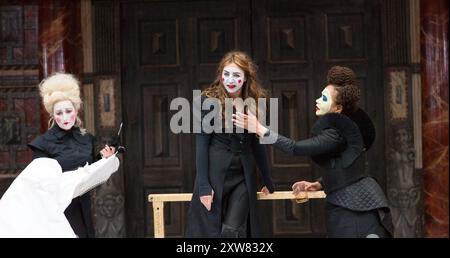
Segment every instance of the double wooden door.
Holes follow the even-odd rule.
[[[378,132],[383,130],[382,103],[382,94],[376,94],[381,88],[378,9],[376,1],[312,0],[293,1],[279,0],[212,0],[206,1],[124,1],[121,5],[121,45],[122,93],[126,126],[125,139],[128,151],[125,157],[126,225],[129,236],[153,236],[152,205],[146,201],[149,193],[179,193],[192,191],[195,175],[195,137],[191,134],[175,134],[171,132],[169,124],[174,111],[170,111],[171,100],[180,96],[192,100],[192,90],[205,88],[213,81],[218,63],[224,54],[231,50],[241,50],[250,54],[259,67],[259,75],[263,85],[270,91],[271,96],[279,99],[279,131],[288,137],[299,139],[307,137],[316,118],[314,114],[315,101],[325,85],[327,70],[333,65],[345,65],[354,69],[360,81],[363,93],[362,105],[375,120]],[[262,201],[258,203],[263,232],[269,237],[318,237],[325,236],[324,200],[313,200],[301,205],[289,200],[281,201]],[[269,146],[270,161],[276,190],[290,190],[292,183],[301,179],[313,180],[319,176],[318,170],[307,157],[291,157]],[[167,203],[165,207],[165,228],[167,237],[182,237],[184,233],[188,203]],[[378,133],[378,142],[367,156],[367,167],[376,177],[384,178],[383,162],[382,134]]]

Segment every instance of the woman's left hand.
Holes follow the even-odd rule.
[[[270,192],[266,186],[264,186],[263,188],[262,186],[261,192],[262,192],[266,195],[268,195]]]
[[[100,152],[100,153],[102,157],[103,158],[107,158],[111,156],[115,153],[115,148],[113,147],[111,147],[107,145],[105,145],[105,149],[104,147]]]

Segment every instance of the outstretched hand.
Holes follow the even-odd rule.
[[[247,130],[251,133],[255,133],[259,135],[261,137],[264,135],[267,130],[267,128],[263,127],[258,120],[255,115],[250,112],[249,113],[248,115],[240,112],[236,112],[236,114],[233,114],[233,123],[238,127],[243,128]]]

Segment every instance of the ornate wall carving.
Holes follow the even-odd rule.
[[[84,28],[85,41],[87,45],[92,44],[93,48],[92,56],[86,53],[87,59],[85,63],[88,67],[93,67],[95,71],[86,70],[84,83],[92,83],[94,86],[94,96],[92,104],[92,109],[94,113],[93,121],[95,125],[97,141],[97,149],[101,149],[104,144],[111,143],[112,137],[117,134],[122,117],[120,79],[120,74],[118,71],[119,64],[118,49],[120,49],[118,42],[119,29],[116,17],[118,17],[119,5],[118,1],[103,1],[89,0],[84,5],[82,11],[84,16],[91,16],[93,20],[85,20],[86,25],[92,28]],[[125,201],[123,181],[123,159],[120,168],[105,184],[101,185],[94,190],[92,196],[94,201],[92,207],[97,237],[126,237],[125,216]],[[93,35],[88,34],[89,30],[93,32]],[[124,128],[128,125],[124,124]]]
[[[38,59],[37,43],[38,33],[38,7],[34,0],[25,4],[15,1],[3,1],[0,5],[0,197],[4,193],[12,181],[31,159],[31,153],[25,145],[39,133],[40,117],[36,110],[39,105],[39,96],[36,86],[39,78],[37,69]]]
[[[385,128],[386,160],[387,196],[390,203],[395,229],[395,237],[422,237],[422,203],[423,191],[420,171],[415,168],[415,153],[413,124],[412,99],[411,61],[409,47],[409,40],[410,16],[408,9],[411,1],[405,0],[392,1],[382,0],[382,12],[383,58],[386,90],[385,95]]]

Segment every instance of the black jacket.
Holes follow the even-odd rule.
[[[327,114],[319,118],[312,128],[312,137],[297,142],[270,131],[270,137],[276,137],[275,147],[291,154],[310,156],[314,162],[320,166],[322,171],[321,183],[327,195],[326,199],[329,203],[346,208],[353,211],[367,211],[376,209],[379,211],[380,219],[385,228],[392,234],[393,228],[387,200],[379,184],[365,172],[363,153],[370,148],[375,138],[375,127],[366,113],[359,108],[356,112],[350,115],[345,115],[334,113]]]
[[[243,133],[208,133],[202,132],[196,136],[196,158],[197,172],[194,187],[192,200],[189,208],[186,232],[186,237],[220,237],[222,218],[222,196],[225,177],[233,157],[233,155],[238,155],[242,163],[249,199],[249,206],[250,237],[259,237],[260,233],[256,213],[256,193],[259,189],[257,188],[256,181],[255,164],[261,173],[264,184],[270,192],[274,192],[267,156],[266,147],[260,144],[258,139],[255,134]],[[207,211],[198,197],[211,194],[211,190],[214,190],[214,196],[211,211]],[[201,112],[202,119],[210,110]]]
[[[324,191],[328,194],[347,186],[366,176],[363,167],[363,159],[362,155],[365,150],[365,145],[359,128],[348,116],[335,113],[329,113],[319,118],[312,128],[312,137],[303,140],[297,141],[290,139],[272,132],[270,134],[276,135],[277,139],[274,145],[277,148],[294,155],[310,156],[316,164],[322,168],[322,184]]]
[[[28,144],[33,153],[33,159],[42,157],[46,157],[56,159],[62,168],[62,172],[73,170],[85,165],[94,162],[95,137],[88,133],[82,135],[80,129],[75,127],[68,131],[62,130],[56,124],[45,133],[39,136]],[[87,193],[74,199],[64,212],[75,233],[80,237],[94,237],[95,233],[92,219],[90,195]]]

